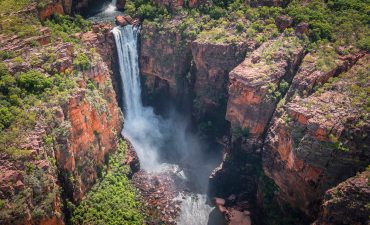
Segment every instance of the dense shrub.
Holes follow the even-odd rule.
[[[52,33],[54,39],[61,39],[66,42],[77,42],[79,41],[75,37],[71,37],[71,34],[74,34],[80,32],[85,32],[91,29],[91,22],[82,18],[79,14],[74,17],[66,16],[55,14],[52,18],[51,20],[44,21],[44,25],[49,27],[51,29]]]
[[[0,131],[4,129],[5,128],[9,127],[11,123],[14,119],[14,115],[11,113],[9,108],[5,107],[0,107]]]
[[[73,65],[75,69],[80,70],[87,70],[90,66],[91,65],[89,57],[84,53],[78,53],[76,57],[73,60]]]
[[[168,11],[167,10],[164,6],[155,5],[152,1],[146,0],[128,0],[130,1],[126,1],[125,8],[125,12],[130,15],[135,16],[140,16],[142,20],[143,19],[149,20],[152,21],[158,18],[162,18],[167,15],[169,15]]]
[[[368,41],[366,40],[369,35],[368,25],[369,21],[368,12],[369,14],[368,4],[368,0],[330,0],[325,3],[325,1],[319,0],[314,0],[303,4],[300,0],[296,0],[289,4],[285,11],[289,15],[293,17],[296,24],[304,21],[309,24],[309,36],[312,42],[316,42],[320,40],[327,40],[335,42],[339,45],[347,45],[355,43],[359,47],[366,50],[369,49]]]
[[[127,145],[121,140],[118,150],[110,157],[109,162],[110,169],[100,182],[95,185],[78,207],[73,210],[72,224],[90,224],[94,225],[101,224],[127,224],[140,225],[144,224],[144,219],[141,210],[141,203],[137,199],[137,194],[135,189],[128,179],[126,175],[128,171],[128,167],[122,164],[125,157],[125,153]]]
[[[28,92],[33,93],[40,93],[44,91],[47,88],[51,87],[52,83],[52,80],[41,73],[37,71],[33,70],[32,70],[25,73],[21,73],[17,81],[19,87],[26,89]]]
[[[217,19],[218,19],[226,15],[226,10],[218,6],[213,6],[215,7],[210,8],[208,13],[210,13],[208,14],[212,17],[210,18]]]

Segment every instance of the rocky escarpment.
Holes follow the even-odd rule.
[[[230,73],[229,100],[228,99],[226,118],[231,123],[232,131],[244,131],[247,136],[243,142],[243,149],[247,150],[257,150],[262,145],[262,136],[265,131],[277,104],[280,98],[284,94],[298,67],[303,56],[303,48],[298,38],[294,36],[283,36],[279,38],[265,43],[234,69]],[[241,136],[240,132],[234,132],[234,136]]]
[[[343,224],[368,224],[369,220],[368,215],[370,214],[370,210],[368,206],[368,200],[370,197],[369,185],[369,181],[370,173],[368,169],[366,171],[351,178],[341,183],[337,186],[333,188],[328,190],[325,194],[319,217],[313,224],[316,225]]]
[[[321,88],[313,95],[307,98],[298,100],[288,104],[276,114],[270,127],[263,152],[263,167],[266,174],[274,180],[279,189],[279,194],[281,199],[304,212],[309,216],[317,215],[318,206],[326,190],[365,168],[369,162],[369,140],[368,136],[369,126],[367,122],[368,112],[363,104],[369,82],[368,75],[368,55],[358,61],[349,71],[332,80]]]
[[[116,149],[122,126],[122,116],[117,104],[116,95],[111,82],[112,71],[107,64],[113,58],[112,53],[107,47],[113,42],[108,42],[107,29],[101,26],[96,27],[90,32],[70,35],[68,40],[73,39],[74,45],[61,39],[46,27],[35,27],[37,36],[27,37],[2,35],[0,40],[2,53],[12,52],[3,61],[5,68],[1,67],[1,77],[4,73],[11,78],[9,84],[10,88],[27,88],[20,93],[11,97],[17,101],[8,103],[18,105],[20,100],[23,104],[19,108],[15,108],[20,115],[24,115],[2,132],[0,143],[1,147],[0,205],[1,211],[0,218],[1,224],[64,224],[65,215],[60,202],[66,207],[68,201],[78,203],[91,188],[103,171],[103,166],[108,162],[109,156]],[[36,82],[45,80],[45,83],[39,83],[35,92],[33,86],[16,86],[21,85],[20,76],[29,77],[24,82]],[[10,89],[1,89],[2,94],[7,93],[2,91]],[[42,85],[48,85],[45,90]],[[64,37],[69,35],[63,32]]]
[[[71,182],[72,186],[73,200],[77,203],[93,185],[101,172],[102,166],[108,154],[116,148],[119,133],[122,127],[122,120],[118,106],[117,106],[115,93],[110,80],[110,74],[108,68],[103,64],[94,66],[88,71],[83,73],[83,78],[85,82],[93,82],[98,89],[96,90],[86,90],[86,84],[82,81],[79,88],[74,94],[69,97],[68,103],[59,119],[65,123],[66,129],[66,134],[57,139],[63,144],[57,153],[57,160],[58,164],[64,173],[62,172]]]
[[[344,54],[344,48],[341,53],[340,49],[335,49],[329,45],[324,45],[319,49],[309,53],[305,56],[299,69],[293,80],[285,98],[286,102],[288,102],[296,98],[303,98],[307,97],[316,91],[319,86],[325,83],[331,78],[337,76],[352,67],[357,61],[359,59],[364,56],[364,52],[353,50],[354,52],[350,54]]]

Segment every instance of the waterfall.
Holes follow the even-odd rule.
[[[207,181],[210,172],[205,169],[208,166],[213,169],[219,162],[212,162],[212,156],[208,154],[200,155],[204,147],[197,137],[191,133],[187,132],[187,120],[175,113],[166,119],[156,115],[151,107],[143,106],[141,98],[141,90],[138,51],[137,45],[138,41],[139,28],[128,25],[124,27],[116,27],[112,30],[115,40],[119,62],[119,71],[122,83],[123,91],[123,102],[125,119],[124,126],[122,133],[132,144],[136,151],[140,161],[141,168],[149,172],[153,172],[172,171],[177,174],[184,174],[181,168],[175,164],[167,164],[159,161],[158,153],[161,152],[171,153],[176,152],[177,160],[175,163],[184,162],[192,168],[195,175],[192,180],[195,184],[203,182],[203,194],[206,189]],[[206,205],[206,195],[199,195],[195,200],[191,195],[185,194],[180,198],[184,200],[181,206],[181,215],[177,224],[184,225],[190,224],[199,225],[207,225],[208,217],[213,207]],[[180,179],[188,180],[187,176],[181,176]]]
[[[130,25],[123,27],[116,27],[112,30],[115,39],[119,61],[119,70],[122,82],[124,101],[123,103],[124,107],[125,123],[122,133],[133,145],[139,157],[141,166],[145,171],[157,171],[162,167],[158,161],[158,152],[162,145],[161,141],[163,138],[162,127],[166,122],[154,114],[152,107],[145,107],[142,105],[140,80],[137,44],[139,29]]]
[[[116,8],[117,0],[112,0],[111,2],[105,10],[104,12],[107,13],[112,13],[116,11],[117,7]]]

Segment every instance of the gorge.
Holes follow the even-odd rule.
[[[363,0],[262,1],[196,0],[128,0],[124,1],[56,0],[3,0],[0,4],[0,170],[0,224],[182,224],[208,225],[229,224],[293,225],[369,224],[369,130],[369,51],[368,2]]]

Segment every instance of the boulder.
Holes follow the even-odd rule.
[[[293,21],[294,20],[290,17],[285,15],[280,15],[282,16],[277,17],[275,22],[277,27],[278,28],[280,32],[284,31],[284,30],[292,25]]]
[[[303,35],[308,33],[308,30],[309,26],[307,22],[302,22],[298,24],[295,29],[295,33],[298,35]]]
[[[116,16],[115,19],[117,25],[121,26],[125,26],[129,23],[128,22],[125,18],[124,16]]]

